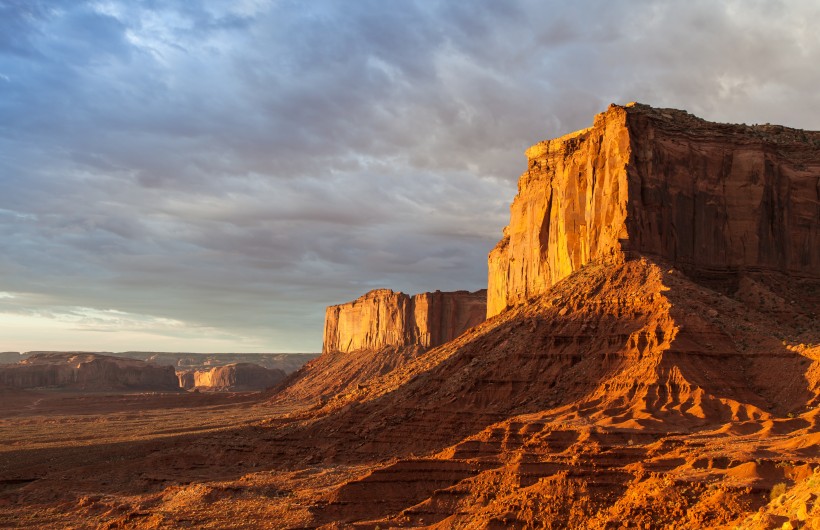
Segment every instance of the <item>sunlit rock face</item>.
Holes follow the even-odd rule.
[[[429,348],[448,342],[470,328],[484,321],[486,312],[486,291],[470,292],[466,291],[422,293],[412,296],[386,289],[377,289],[369,292],[352,302],[327,307],[325,320],[323,352],[350,352],[360,350],[377,350],[385,347],[418,346]]]
[[[592,127],[556,139],[538,143],[527,150],[528,169],[519,179],[518,193],[511,206],[511,218],[503,238],[489,256],[487,317],[539,294],[591,261],[620,260],[632,253],[663,258],[693,276],[718,277],[750,271],[771,270],[817,277],[820,273],[820,133],[769,125],[755,126],[710,123],[679,110],[652,108],[641,104],[615,105],[596,116]]]
[[[90,353],[61,352],[59,353],[37,353],[16,364],[4,365],[0,370],[0,387],[21,389],[32,388],[61,388],[88,391],[115,390],[139,390],[172,391],[179,390],[179,384],[173,366],[158,366],[137,360]]]
[[[195,389],[207,391],[226,392],[249,391],[259,391],[275,386],[286,378],[286,373],[280,369],[271,369],[252,363],[233,363],[215,367],[208,370],[192,370],[177,372],[180,387],[186,390],[191,390]]]

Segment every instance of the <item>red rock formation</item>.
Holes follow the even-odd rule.
[[[510,224],[489,258],[488,317],[541,293],[588,262],[621,258],[625,250],[664,258],[691,275],[704,277],[749,271],[769,270],[805,276],[820,277],[820,149],[820,134],[781,127],[714,124],[680,111],[630,104],[624,107],[614,105],[596,117],[592,127],[553,140],[541,142],[527,149],[528,169],[519,179],[519,191],[512,204]]]
[[[264,422],[170,437],[163,429],[151,443],[115,444],[92,451],[76,447],[0,450],[0,513],[15,526],[224,527],[235,525],[239,513],[246,525],[297,528],[560,528],[583,530],[622,528],[819,528],[820,442],[820,281],[817,268],[817,167],[812,154],[800,150],[800,131],[706,124],[679,112],[635,107],[615,107],[597,119],[595,127],[531,151],[534,164],[523,180],[506,239],[495,252],[498,296],[515,306],[436,348],[388,346],[351,355],[332,350],[307,364],[275,393],[261,395],[271,416]],[[415,302],[397,293],[383,290],[329,312],[330,338],[375,348],[392,336],[403,345],[419,320]],[[763,144],[763,171],[771,161],[772,185],[761,171],[762,193],[757,195],[745,149],[757,150]],[[119,430],[119,422],[137,421],[142,433],[146,419],[119,415],[97,428]],[[729,153],[715,175],[711,168],[718,144]],[[235,412],[258,420],[259,407],[236,407]],[[742,135],[729,142],[731,131],[760,132],[760,142]],[[708,275],[737,285],[716,290]],[[26,417],[21,432],[33,432]]]
[[[3,366],[0,370],[0,386],[19,389],[45,387],[55,387],[90,391],[105,390],[161,390],[170,391],[179,390],[179,384],[172,366],[158,366],[135,360],[91,353],[61,352],[59,353],[38,353],[16,364]]]
[[[180,371],[190,371],[206,369],[211,367],[236,363],[247,362],[271,369],[280,369],[289,374],[301,368],[305,363],[319,355],[319,353],[237,353],[233,352],[223,353],[142,352],[138,351],[127,351],[116,354],[121,357],[138,359],[158,365],[173,365]],[[2,354],[0,354],[0,362],[2,362]],[[21,360],[17,358],[14,362]]]
[[[191,370],[181,371],[177,372],[177,376],[179,383],[180,387],[185,390],[191,390],[195,388],[196,384],[195,371]]]
[[[403,293],[385,289],[377,289],[369,292],[353,302],[327,307],[325,322],[323,352],[349,352],[366,349],[375,350],[393,346],[420,346],[424,348],[434,347],[453,339],[468,329],[482,322],[486,311],[486,291],[471,292],[466,291],[421,293],[411,297]]]
[[[209,370],[186,371],[178,373],[179,381],[182,388],[189,390],[194,388],[209,391],[251,391],[262,390],[274,386],[286,378],[285,371],[278,369],[270,369],[251,363],[233,363],[227,365],[214,367]]]

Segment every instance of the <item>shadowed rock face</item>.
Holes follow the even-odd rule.
[[[528,170],[520,177],[518,193],[511,207],[511,219],[503,238],[489,256],[488,317],[536,296],[591,261],[622,260],[626,250],[664,258],[694,277],[720,277],[745,271],[775,271],[816,278],[820,271],[820,134],[777,126],[728,125],[707,122],[682,111],[631,104],[624,107],[614,105],[596,117],[590,128],[532,146],[527,150]]]
[[[187,390],[195,388],[216,391],[246,391],[263,390],[279,383],[286,378],[285,371],[278,369],[270,369],[251,363],[233,363],[228,365],[215,367],[209,370],[204,370],[180,372],[178,376],[180,386]]]
[[[326,311],[323,352],[348,352],[366,349],[375,350],[393,346],[420,346],[424,348],[431,348],[449,341],[486,319],[486,290],[471,293],[467,291],[422,293],[412,296],[386,289],[379,289],[367,293],[353,302],[328,307]]]
[[[195,371],[183,371],[177,372],[177,375],[180,387],[185,390],[191,390],[195,388],[196,384]]]
[[[18,352],[0,352],[0,364],[11,364],[16,363],[24,359],[26,357]]]
[[[0,370],[0,387],[23,389],[28,388],[51,387],[92,391],[99,390],[155,390],[172,391],[179,390],[178,380],[172,366],[157,366],[136,360],[89,353],[40,353],[32,356],[16,364],[3,366]]]

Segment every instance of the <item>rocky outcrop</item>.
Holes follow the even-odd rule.
[[[526,151],[528,170],[520,177],[518,193],[512,204],[510,222],[501,241],[489,255],[488,317],[545,292],[548,288],[591,261],[620,260],[632,253],[661,257],[691,275],[704,278],[770,270],[801,276],[818,277],[820,268],[820,133],[769,125],[753,126],[710,123],[682,111],[632,104],[612,107],[597,116],[590,128],[532,146]]]
[[[270,369],[251,363],[235,363],[216,367],[207,370],[187,371],[178,373],[180,387],[187,390],[196,389],[211,391],[250,391],[263,390],[276,385],[286,378],[286,373],[279,369]]]
[[[173,367],[152,365],[141,361],[91,353],[67,352],[58,353],[40,353],[32,355],[18,364],[0,366],[0,387],[20,389],[32,388],[51,387],[89,391],[130,390],[177,391],[179,386]]]
[[[18,362],[24,359],[25,357],[24,355],[18,352],[0,352],[0,364],[13,364]]]
[[[323,352],[350,352],[360,350],[378,350],[386,347],[415,346],[431,348],[449,341],[485,319],[486,307],[486,291],[429,292],[412,296],[386,289],[377,289],[369,292],[352,302],[327,307],[325,320]]]
[[[196,372],[192,370],[186,371],[180,371],[176,372],[179,383],[180,388],[187,390],[191,390],[195,388],[196,384],[196,380],[195,376]]]

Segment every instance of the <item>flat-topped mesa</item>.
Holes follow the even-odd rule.
[[[607,111],[596,116],[592,127],[556,139],[538,143],[527,150],[528,169],[519,179],[518,193],[511,206],[511,218],[503,238],[489,255],[488,318],[543,292],[590,261],[621,260],[627,252],[664,258],[694,277],[708,277],[747,271],[769,270],[803,276],[820,277],[820,133],[770,125],[749,126],[711,123],[679,110],[653,108],[633,102],[625,106],[611,105]]]
[[[91,391],[130,390],[176,391],[180,390],[173,366],[158,366],[138,360],[84,352],[43,352],[34,354],[15,364],[4,365],[0,370],[0,388],[12,388],[19,389],[49,387]]]
[[[327,307],[324,330],[323,353],[334,352],[351,352],[361,350],[377,350],[387,347],[418,346],[425,349],[434,347],[454,339],[466,330],[484,321],[486,313],[486,290],[471,292],[466,291],[444,292],[439,291],[419,294],[412,296],[386,289],[376,289],[351,302]]]
[[[280,369],[269,369],[259,365],[251,363],[240,362],[214,367],[208,370],[192,370],[177,372],[180,387],[186,390],[197,389],[211,391],[251,391],[264,390],[277,384],[286,378],[286,373]]]

